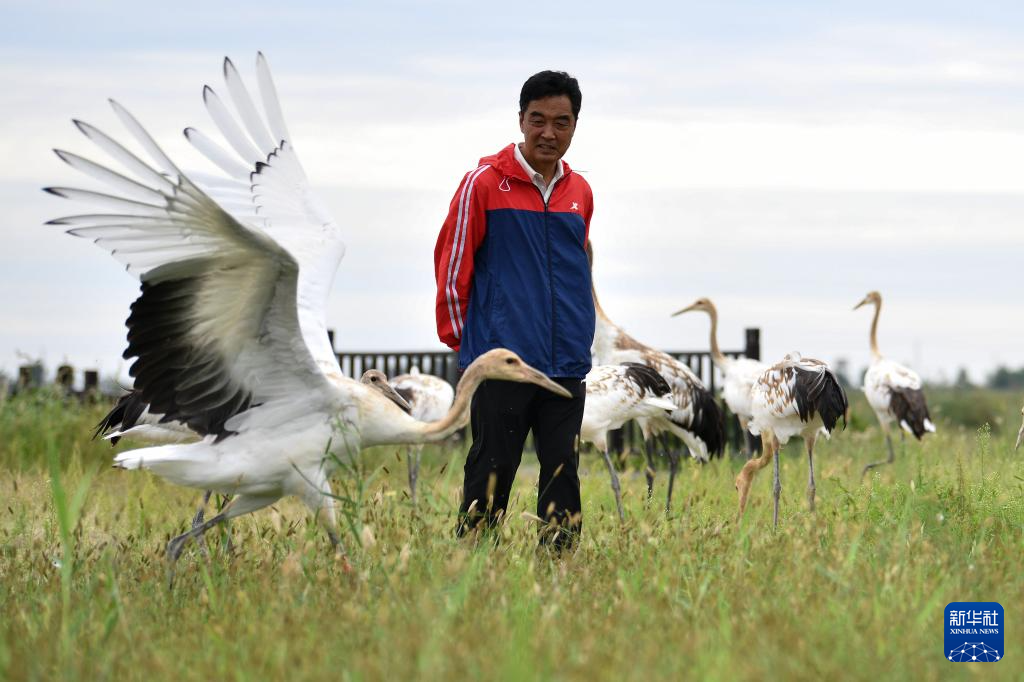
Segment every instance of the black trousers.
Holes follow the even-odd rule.
[[[471,427],[473,441],[466,460],[463,496],[457,533],[461,536],[485,520],[491,528],[504,516],[528,432],[532,430],[540,468],[538,490],[537,515],[549,523],[540,540],[562,547],[573,544],[582,526],[580,488],[578,472],[579,453],[578,438],[583,416],[586,391],[582,379],[553,379],[573,395],[572,399],[563,398],[533,384],[494,380],[484,381],[473,397],[471,405]]]

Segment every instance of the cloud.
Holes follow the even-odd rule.
[[[1013,341],[1024,334],[1010,274],[1024,239],[1017,225],[1024,205],[1019,179],[1024,176],[1024,54],[1015,25],[954,23],[937,8],[924,19],[882,23],[873,4],[855,18],[786,5],[774,8],[770,31],[754,8],[737,19],[694,7],[665,9],[664,21],[611,21],[612,9],[596,8],[556,42],[513,30],[485,35],[468,30],[486,22],[449,3],[433,14],[404,8],[330,10],[307,5],[275,27],[273,10],[263,6],[236,25],[227,11],[176,41],[154,35],[154,15],[128,16],[130,40],[112,49],[108,27],[90,33],[87,13],[72,16],[82,23],[82,43],[56,41],[75,27],[63,23],[51,38],[5,42],[0,48],[0,106],[5,112],[5,135],[0,136],[0,197],[8,208],[0,219],[0,295],[14,303],[1,312],[0,367],[13,367],[16,348],[116,371],[123,342],[123,320],[138,286],[98,249],[38,226],[43,220],[75,209],[38,192],[40,185],[82,181],[48,152],[54,145],[100,157],[67,120],[76,115],[118,135],[121,127],[105,105],[107,95],[124,102],[183,167],[209,169],[180,136],[186,124],[213,132],[199,95],[202,83],[221,87],[220,60],[226,45],[251,87],[253,45],[267,46],[286,114],[307,172],[351,237],[328,316],[346,347],[435,346],[430,253],[453,190],[464,171],[517,136],[515,103],[524,76],[554,63],[577,74],[584,84],[584,111],[568,161],[585,172],[597,195],[594,234],[605,260],[598,266],[606,306],[641,339],[665,347],[702,343],[701,324],[667,320],[667,314],[701,294],[722,299],[724,336],[736,341],[747,324],[764,328],[767,358],[792,350],[865,362],[864,321],[845,310],[869,288],[886,292],[885,349],[932,377],[965,363],[979,378],[994,361],[1021,362]],[[168,26],[188,25],[188,17],[175,16]]]

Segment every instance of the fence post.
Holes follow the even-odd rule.
[[[745,331],[745,356],[750,359],[761,360],[761,353],[760,328],[747,328]]]
[[[61,389],[66,394],[70,394],[73,387],[74,373],[74,369],[71,365],[65,364],[58,367],[56,375],[56,382]]]
[[[97,394],[99,390],[99,374],[98,370],[85,370],[84,375],[84,393],[87,395]]]

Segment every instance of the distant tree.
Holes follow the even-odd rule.
[[[974,388],[967,371],[965,367],[959,367],[954,383],[954,387],[958,389],[965,389]]]
[[[986,383],[989,388],[1000,390],[1020,390],[1024,389],[1024,368],[1012,370],[1004,366],[999,366],[993,374],[989,375]]]

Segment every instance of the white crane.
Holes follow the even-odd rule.
[[[652,490],[654,473],[651,442],[662,432],[673,433],[685,443],[692,457],[705,462],[712,456],[721,454],[724,447],[724,426],[722,413],[711,393],[687,365],[667,354],[640,343],[611,321],[600,305],[595,288],[591,287],[596,313],[596,325],[593,354],[598,363],[612,365],[630,362],[642,364],[652,368],[663,377],[672,389],[672,400],[677,408],[665,417],[637,419],[643,432],[648,463],[647,478],[649,496]],[[670,509],[674,480],[678,467],[678,454],[669,451],[670,473],[666,509]],[[592,248],[588,242],[588,253],[593,261]]]
[[[777,526],[781,488],[778,453],[781,446],[795,435],[804,438],[808,456],[809,478],[807,494],[810,511],[815,508],[815,484],[813,462],[813,449],[819,430],[824,429],[826,435],[831,434],[840,418],[846,423],[847,397],[835,375],[825,362],[809,358],[801,358],[799,353],[790,353],[783,361],[772,366],[757,379],[752,390],[752,415],[749,427],[753,435],[760,435],[762,440],[762,455],[747,461],[737,477],[735,483],[739,498],[739,517],[744,512],[752,480],[756,473],[774,459],[773,495],[774,499],[773,524]]]
[[[390,383],[395,392],[410,405],[410,415],[421,421],[428,422],[438,420],[450,409],[455,397],[453,387],[442,378],[420,372],[419,368],[414,366],[408,374],[396,376]],[[423,444],[415,444],[408,447],[408,474],[411,501],[415,506],[417,499],[416,488]]]
[[[200,440],[203,436],[182,423],[174,420],[165,420],[163,415],[151,413],[140,391],[132,390],[120,397],[114,407],[96,427],[93,437],[102,437],[115,445],[124,437],[151,444],[187,443]],[[390,385],[385,374],[375,369],[364,371],[359,382],[378,391],[383,395],[394,402],[407,413],[411,412],[411,407]],[[206,490],[191,526],[196,527],[203,522],[205,509],[213,491]]]
[[[646,422],[666,418],[667,414],[676,410],[671,388],[661,375],[646,365],[635,363],[626,363],[618,365],[596,365],[586,376],[586,400],[580,435],[582,441],[593,443],[602,453],[610,476],[620,522],[625,520],[618,476],[608,451],[607,435],[609,431],[617,429],[630,420],[642,420]]]
[[[744,432],[748,431],[752,412],[751,402],[753,385],[768,368],[768,364],[751,358],[729,358],[720,351],[717,336],[718,316],[716,307],[709,298],[699,298],[689,306],[674,313],[674,317],[688,312],[701,311],[706,312],[710,318],[710,346],[712,361],[723,374],[722,394],[727,406],[737,417]]]
[[[911,433],[919,441],[927,432],[935,432],[935,427],[930,417],[920,377],[912,370],[881,355],[877,342],[877,329],[883,299],[878,291],[868,293],[862,301],[855,306],[854,311],[867,304],[875,307],[870,333],[870,342],[872,361],[864,378],[863,391],[878,420],[885,435],[888,452],[888,459],[866,464],[862,471],[862,476],[876,466],[893,463],[895,457],[890,431],[891,424],[897,423],[903,432]]]
[[[100,206],[99,212],[50,221],[105,248],[141,280],[141,296],[131,305],[125,358],[135,358],[129,372],[149,409],[204,436],[200,442],[157,446],[121,452],[115,459],[115,467],[149,470],[175,484],[234,496],[216,516],[170,541],[166,555],[173,564],[186,542],[222,521],[266,507],[286,495],[298,495],[315,514],[338,551],[342,551],[329,479],[341,458],[373,445],[436,441],[448,436],[466,422],[471,394],[485,377],[530,382],[569,398],[568,392],[503,348],[481,356],[464,374],[456,402],[442,421],[420,423],[379,392],[342,375],[329,342],[325,317],[326,301],[344,249],[341,231],[312,191],[286,129],[267,63],[260,53],[256,64],[262,115],[229,59],[224,61],[224,75],[237,118],[208,86],[203,93],[209,113],[241,161],[197,131],[186,129],[186,136],[229,176],[217,185],[223,206],[181,171],[126,109],[111,101],[114,111],[155,167],[94,127],[76,120],[77,127],[135,178],[72,153],[56,151],[66,163],[109,186],[109,193],[67,188],[47,188],[52,194]]]

